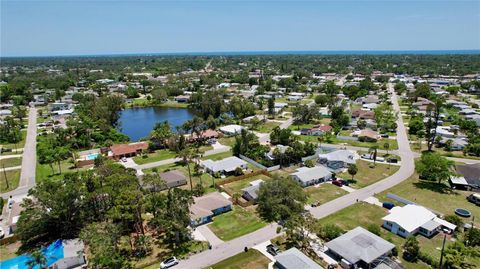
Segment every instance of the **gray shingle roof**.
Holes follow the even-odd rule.
[[[378,258],[392,250],[395,246],[391,243],[368,231],[361,227],[358,227],[327,243],[326,246],[332,251],[338,254],[351,263],[356,263],[360,261],[363,261],[369,264]]]
[[[282,266],[282,268],[289,269],[324,269],[296,248],[291,248],[286,251],[274,257],[276,261],[276,263]]]

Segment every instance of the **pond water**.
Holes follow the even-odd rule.
[[[138,141],[142,138],[147,137],[152,130],[155,124],[159,122],[168,121],[175,132],[175,126],[181,126],[186,121],[192,119],[194,115],[193,111],[185,108],[157,107],[139,107],[137,108],[127,108],[120,112],[119,127],[120,131],[128,136],[131,141]]]

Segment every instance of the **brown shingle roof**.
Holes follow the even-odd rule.
[[[139,143],[126,144],[122,144],[112,145],[110,148],[114,156],[118,156],[135,153],[140,150],[148,149],[148,143],[144,142],[137,142]]]

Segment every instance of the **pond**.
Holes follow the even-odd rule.
[[[139,107],[137,108],[127,108],[120,112],[119,127],[120,131],[128,136],[131,141],[138,141],[142,138],[147,137],[152,130],[156,123],[166,121],[168,121],[175,132],[175,126],[181,126],[186,121],[192,119],[194,115],[193,111],[185,108],[157,107]]]

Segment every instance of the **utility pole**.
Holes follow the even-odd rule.
[[[446,234],[444,233],[443,243],[442,244],[441,255],[440,259],[439,268],[442,269],[443,267],[443,260],[444,250],[446,238]]]

